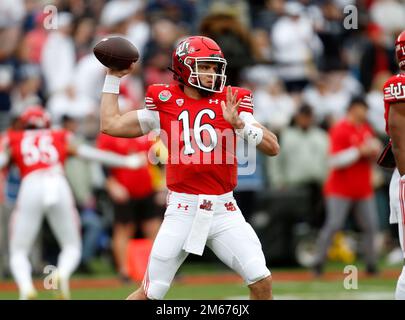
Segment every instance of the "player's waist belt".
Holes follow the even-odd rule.
[[[179,201],[192,205],[197,205],[199,199],[202,195],[193,194],[181,193],[169,190],[168,199],[169,197],[168,202],[170,202],[170,198],[174,198]],[[214,196],[217,197],[217,201],[222,202],[227,202],[233,199],[233,191],[231,191],[226,193],[218,195],[207,195],[205,196],[210,197]]]

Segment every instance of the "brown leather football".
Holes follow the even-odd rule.
[[[118,70],[128,69],[132,62],[136,62],[139,58],[139,53],[136,47],[129,41],[121,37],[117,36],[111,36],[101,40],[101,41],[97,43],[93,49],[93,51],[98,60],[105,66],[111,69]]]

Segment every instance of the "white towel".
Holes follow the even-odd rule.
[[[213,195],[199,195],[197,209],[195,217],[194,217],[191,229],[183,247],[183,249],[187,252],[201,256],[203,253],[210,229],[213,217],[215,211],[215,207],[217,199],[217,196]]]

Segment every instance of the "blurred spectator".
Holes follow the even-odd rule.
[[[285,0],[265,0],[263,6],[254,6],[252,13],[252,27],[255,28],[267,30],[269,31],[272,30],[274,23],[283,15],[284,11]]]
[[[47,108],[52,117],[52,120],[55,125],[60,125],[63,115],[67,115],[71,117],[83,119],[94,114],[98,109],[97,101],[95,101],[88,97],[88,96],[77,93],[72,89],[68,92],[60,92],[51,96],[48,101],[46,105]]]
[[[114,222],[113,229],[112,248],[117,270],[120,276],[123,281],[129,281],[129,278],[126,261],[127,245],[129,240],[134,237],[136,231],[141,231],[145,238],[154,239],[159,229],[162,219],[161,213],[157,207],[155,200],[155,196],[151,172],[148,166],[133,170],[117,168],[109,170],[106,182],[106,189],[114,205]],[[147,136],[132,139],[111,137],[101,133],[97,143],[99,148],[115,152],[120,154],[143,153],[147,153],[152,146]]]
[[[330,79],[332,78],[330,73],[320,73],[314,83],[303,90],[303,101],[313,108],[313,109],[317,125],[322,125],[327,128],[336,121],[340,119],[344,116],[346,107],[350,101],[351,95],[343,86],[342,81],[336,81],[339,83],[335,83]]]
[[[77,60],[81,60],[79,59],[89,53],[92,53],[93,38],[95,30],[95,23],[94,19],[90,18],[85,18],[78,20],[73,31],[73,38],[75,46]]]
[[[151,28],[149,24],[146,20],[146,17],[143,6],[139,7],[131,19],[128,29],[127,33],[128,37],[133,43],[137,48],[141,58],[144,52],[145,46],[149,39],[151,35]]]
[[[47,29],[44,28],[44,19],[48,16],[43,13],[38,13],[35,17],[35,24],[34,29],[29,31],[25,36],[25,41],[29,55],[29,61],[36,64],[40,64],[41,62],[42,51],[47,39],[48,33]]]
[[[360,80],[363,85],[365,90],[369,91],[374,78],[381,72],[387,72],[396,73],[397,69],[397,64],[395,60],[395,53],[391,46],[387,46],[386,38],[381,27],[376,24],[370,24],[367,28],[369,42],[364,49],[360,64]]]
[[[220,13],[216,14],[210,14],[203,19],[200,26],[200,34],[209,37],[216,41],[221,48],[227,61],[227,83],[234,85],[240,85],[241,80],[240,75],[242,69],[253,64],[255,55],[248,29],[239,21],[237,17],[229,13]]]
[[[368,107],[365,101],[360,99],[353,99],[348,106],[346,117],[334,125],[330,130],[330,150],[329,163],[331,170],[324,187],[326,202],[326,221],[319,234],[317,242],[317,253],[313,272],[318,276],[322,274],[327,252],[332,239],[336,232],[344,228],[346,220],[353,207],[356,220],[363,233],[363,251],[366,264],[366,271],[370,274],[375,274],[377,270],[377,259],[376,238],[378,230],[377,212],[372,183],[372,166],[381,150],[381,143],[375,138],[373,130],[367,123],[367,115]]]
[[[380,72],[374,79],[370,90],[366,96],[366,100],[369,107],[368,118],[369,123],[371,124],[373,128],[380,137],[386,137],[385,125],[385,121],[380,120],[384,118],[384,103],[383,88],[385,83],[392,75],[388,72]]]
[[[76,55],[73,41],[71,35],[73,18],[71,14],[66,12],[58,13],[58,28],[52,31],[48,36],[42,51],[41,62],[42,69],[44,76],[48,95],[52,95],[58,93],[65,92],[69,95],[73,95],[71,84],[73,77],[73,72],[76,61]]]
[[[255,118],[261,123],[267,126],[273,132],[277,133],[281,130],[289,125],[296,110],[296,103],[292,97],[286,93],[282,82],[278,78],[274,78],[268,82],[266,87],[258,89],[254,92]]]
[[[101,15],[100,20],[101,25],[105,28],[106,33],[126,35],[128,32],[132,20],[137,12],[142,9],[142,0],[114,0],[108,2],[103,8]],[[135,45],[142,47],[140,43],[135,42]]]
[[[42,103],[39,93],[38,95],[41,85],[41,75],[40,66],[33,64],[23,64],[18,68],[16,78],[15,85],[15,89],[13,90],[11,99],[12,101],[12,106],[11,113],[14,115],[18,115],[22,113],[27,107],[34,105],[41,105]]]
[[[267,31],[262,29],[255,29],[253,30],[252,31],[252,45],[255,49],[253,53],[254,53],[254,58],[256,62],[256,63],[260,64],[261,63],[270,63],[272,58],[271,47],[269,36]]]
[[[269,171],[271,186],[276,189],[286,189],[314,185],[318,186],[319,193],[328,171],[327,164],[328,138],[325,132],[315,126],[313,111],[309,106],[303,105],[298,110],[294,118],[294,125],[281,131],[280,136],[280,145],[281,147],[279,156],[269,160]]]
[[[151,21],[163,19],[167,19],[180,26],[189,30],[190,30],[194,22],[195,11],[194,10],[194,1],[186,0],[149,0],[146,9],[146,13]]]
[[[320,18],[315,21],[319,22],[316,26],[317,32],[322,42],[324,50],[319,62],[323,69],[335,69],[341,62],[342,46],[344,30],[343,25],[343,11],[331,0],[327,0],[321,5],[322,12],[320,13],[322,19],[319,23]]]
[[[285,15],[276,21],[271,32],[271,36],[273,47],[274,60],[277,65],[280,77],[284,80],[288,92],[298,91],[302,90],[308,83],[314,71],[314,66],[315,59],[322,53],[322,44],[314,31],[312,23],[304,14],[304,7],[300,4],[296,2],[287,2],[285,5]]]
[[[375,0],[370,8],[370,16],[372,20],[383,28],[385,34],[392,36],[401,31],[405,29],[405,7],[403,1],[391,0]]]
[[[14,52],[18,46],[21,32],[21,23],[25,13],[24,4],[22,0],[4,0],[0,2],[0,68],[0,131],[6,130],[10,123],[10,116],[9,112],[11,108],[11,92],[13,88],[13,83],[15,75],[15,66],[16,62],[13,56]]]
[[[90,48],[91,48],[105,35],[109,35],[113,34],[123,36],[134,42],[138,49],[142,49],[145,36],[148,37],[149,33],[149,27],[140,29],[139,32],[146,32],[146,34],[138,34],[140,43],[129,33],[131,29],[133,18],[138,14],[142,7],[141,1],[114,0],[107,3],[102,10],[100,20],[100,24],[103,33],[93,39]],[[100,93],[104,82],[105,68],[95,57],[92,51],[80,58],[74,71],[74,78],[73,82],[75,90],[78,96],[84,97],[96,105],[100,98]],[[122,82],[132,83],[126,78]],[[141,68],[140,62],[136,65]],[[144,97],[139,97],[136,99],[141,99]],[[142,72],[138,69],[138,73]],[[132,104],[137,104],[137,101]],[[134,28],[132,31],[136,31]]]
[[[307,197],[309,206],[304,218],[312,227],[316,227],[322,222],[324,214],[323,210],[324,206],[322,191],[322,187],[328,171],[327,164],[327,156],[329,141],[326,133],[315,125],[314,117],[312,109],[308,105],[303,105],[298,110],[294,118],[293,125],[281,131],[280,136],[280,142],[281,150],[279,156],[268,160],[268,172],[271,189],[284,192],[294,192],[299,191]]]
[[[155,83],[168,83],[172,82],[173,76],[172,72],[168,68],[171,64],[171,55],[176,41],[180,35],[178,28],[174,23],[168,20],[161,19],[154,22],[152,26],[152,31],[151,38],[145,47],[144,60],[143,58],[144,68],[144,81],[145,87]]]

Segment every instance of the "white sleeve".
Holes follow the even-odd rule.
[[[10,152],[8,143],[8,139],[6,136],[2,137],[0,135],[0,169],[2,169],[7,166],[10,160]]]
[[[142,131],[144,135],[148,133],[153,130],[154,131],[158,134],[160,133],[160,120],[159,113],[160,112],[151,110],[145,108],[143,109],[137,110],[137,114],[138,118]]]
[[[350,148],[342,151],[330,156],[329,161],[329,167],[334,168],[343,168],[348,166],[352,164],[357,161],[360,157],[360,153],[358,149],[359,148],[353,147]]]
[[[242,120],[246,123],[251,124],[256,123],[260,123],[254,118],[253,114],[248,112],[242,111],[239,115]]]
[[[9,162],[10,158],[9,153],[6,151],[2,151],[4,152],[0,152],[0,169],[4,168]]]
[[[84,159],[98,162],[111,167],[122,167],[135,169],[144,166],[146,161],[146,158],[140,154],[134,154],[127,156],[107,151],[101,150],[84,144],[80,144],[77,149],[77,154],[80,158]]]

